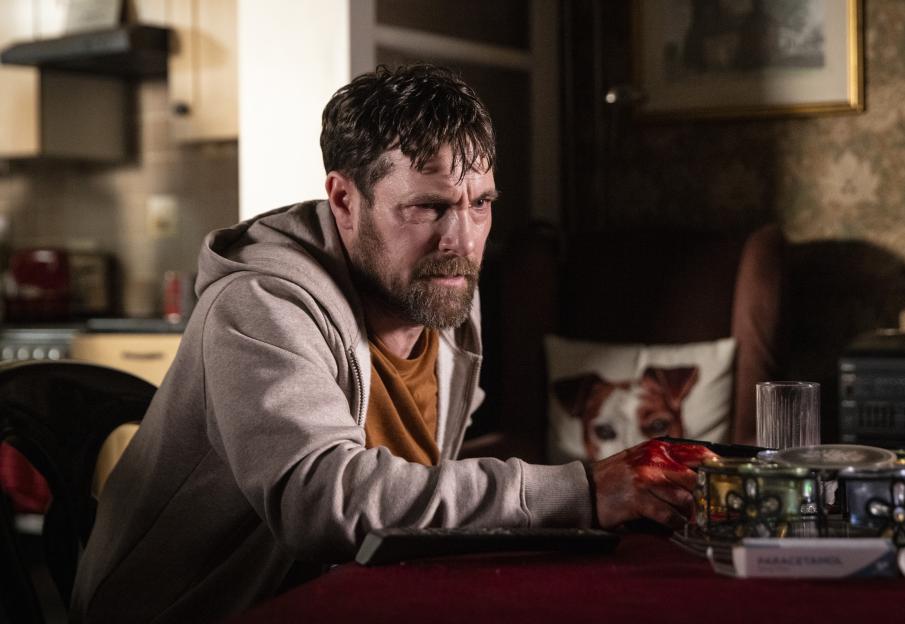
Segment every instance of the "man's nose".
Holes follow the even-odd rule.
[[[471,255],[475,249],[478,226],[474,222],[467,210],[449,209],[444,214],[440,222],[440,235],[439,250],[456,254],[463,257]]]

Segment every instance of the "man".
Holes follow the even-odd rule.
[[[198,301],[176,358],[139,431],[109,479],[100,502],[96,524],[79,569],[72,609],[76,621],[209,621],[239,611],[316,572],[323,563],[349,560],[370,528],[390,526],[614,526],[640,515],[672,523],[688,512],[693,471],[625,453],[592,465],[536,466],[514,459],[456,459],[469,417],[482,398],[477,384],[481,352],[476,284],[497,191],[493,177],[494,137],[489,115],[470,88],[446,70],[426,65],[364,74],[336,93],[324,110],[321,143],[325,162],[327,200],[289,206],[209,235],[199,258]]]

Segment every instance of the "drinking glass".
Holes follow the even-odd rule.
[[[756,437],[758,446],[779,449],[820,444],[820,384],[812,382],[790,381],[780,382],[764,382],[756,384]]]

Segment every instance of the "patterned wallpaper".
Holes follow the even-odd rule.
[[[869,241],[905,259],[905,72],[905,3],[900,0],[866,0],[863,27],[865,39],[866,112],[859,114],[842,114],[778,120],[734,120],[632,125],[623,130],[621,143],[615,151],[615,182],[608,191],[612,208],[601,215],[608,225],[633,225],[657,219],[666,223],[721,228],[747,227],[774,218],[779,220],[791,240],[852,239]]]

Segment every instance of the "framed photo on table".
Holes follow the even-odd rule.
[[[637,110],[642,118],[658,119],[802,115],[863,110],[862,45],[861,31],[862,0],[634,0],[634,37],[635,83],[645,98]]]

